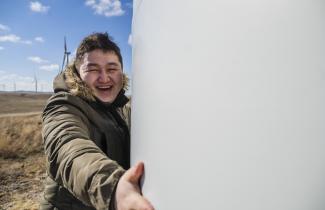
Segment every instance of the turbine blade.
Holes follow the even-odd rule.
[[[64,38],[64,50],[65,54],[67,51],[66,38],[65,36]]]

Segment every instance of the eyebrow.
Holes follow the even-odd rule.
[[[120,66],[115,62],[109,62],[105,65],[112,66],[118,66],[116,67]],[[87,67],[96,66],[100,66],[98,64],[94,63],[89,63],[88,62]]]
[[[106,64],[110,66],[114,66],[118,67],[119,65],[115,62],[110,62]]]

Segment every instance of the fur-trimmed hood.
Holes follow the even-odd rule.
[[[65,70],[56,77],[53,84],[54,90],[54,92],[64,91],[69,92],[73,95],[78,96],[88,101],[96,101],[95,95],[94,94],[90,87],[84,82],[81,79],[74,64],[67,66]],[[129,79],[125,73],[123,73],[123,87],[124,93],[127,89],[128,91],[129,83]]]

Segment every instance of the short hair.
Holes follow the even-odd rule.
[[[85,53],[90,52],[97,49],[103,50],[103,52],[113,52],[117,55],[118,59],[121,64],[123,70],[123,62],[119,47],[117,45],[113,40],[113,38],[109,36],[107,32],[103,33],[99,33],[97,32],[89,35],[84,38],[77,49],[75,61],[76,66],[80,66],[79,65]]]

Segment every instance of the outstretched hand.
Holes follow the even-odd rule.
[[[141,191],[139,185],[139,181],[144,171],[144,166],[143,162],[139,162],[128,170],[125,173],[120,179],[117,186],[116,190],[115,199],[116,209],[119,210],[154,210],[153,206],[151,205],[149,201],[142,196]]]

